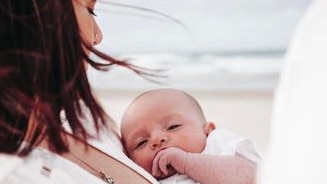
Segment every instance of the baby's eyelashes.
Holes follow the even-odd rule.
[[[134,149],[138,149],[144,146],[145,146],[148,141],[146,140],[142,140],[138,142],[137,142]]]
[[[181,126],[183,125],[180,124],[175,124],[170,126],[166,129],[169,130],[174,130],[180,127]]]

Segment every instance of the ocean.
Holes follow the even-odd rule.
[[[166,77],[149,78],[157,81],[155,83],[145,79],[126,69],[119,67],[114,67],[108,72],[98,72],[89,68],[88,75],[92,85],[95,89],[138,90],[145,90],[151,88],[171,87],[189,90],[218,91],[242,90],[271,91],[276,87],[285,52],[298,22],[312,0],[235,0],[231,1],[221,0],[192,0],[170,1],[123,0],[110,2],[118,2],[129,6],[120,6],[109,3],[99,2],[97,19],[102,30],[104,38],[98,49],[110,53],[121,53],[114,56],[123,59],[127,59],[134,64],[143,67],[163,71],[155,74]],[[162,13],[154,13],[150,10],[156,11]]]
[[[271,53],[249,53],[243,54],[227,53],[176,53],[170,52],[164,53],[140,53],[116,55],[117,58],[126,59],[130,62],[138,66],[151,69],[153,73],[159,76],[155,77],[148,76],[146,80],[133,72],[121,67],[114,66],[107,72],[100,72],[89,67],[88,76],[92,86],[96,89],[137,90],[144,90],[154,88],[171,87],[192,90],[219,91],[242,90],[271,91],[276,87],[280,70],[284,56],[283,52]]]

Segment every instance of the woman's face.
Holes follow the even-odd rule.
[[[96,45],[100,43],[102,39],[102,33],[98,25],[95,20],[95,16],[94,9],[96,2],[96,0],[73,0],[73,3],[75,12],[80,29],[80,32],[82,37],[86,44],[90,46],[92,46]],[[89,53],[89,51],[86,52]]]

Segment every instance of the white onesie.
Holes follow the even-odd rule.
[[[207,139],[206,146],[202,154],[209,154],[225,156],[238,156],[247,159],[257,164],[260,160],[260,155],[255,146],[252,140],[245,138],[243,138],[233,133],[226,130],[218,129],[214,129],[209,135]],[[162,184],[195,184],[199,183],[190,178],[184,174],[176,174],[159,182]]]

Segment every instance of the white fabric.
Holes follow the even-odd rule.
[[[0,183],[7,184],[45,184],[43,183],[52,184],[81,184],[86,183],[99,184],[103,184],[103,181],[85,171],[75,164],[57,155],[45,150],[41,149],[35,149],[28,157],[24,158],[19,158],[15,156],[11,156],[3,154],[0,154]],[[47,174],[46,170],[43,169],[44,165],[51,170],[51,174]]]
[[[34,150],[31,154],[24,158],[2,154],[0,154],[0,183],[7,184],[50,184],[103,184],[104,181],[87,172],[76,164],[58,155],[43,149],[39,148]],[[148,179],[152,183],[158,183],[151,175],[128,158],[123,152],[122,144],[119,139],[114,133],[104,128],[99,132],[99,137],[89,140],[89,143],[97,148],[130,167],[138,173]],[[92,135],[96,135],[89,118],[89,121],[85,121],[85,125]],[[71,131],[66,121],[63,125],[68,132],[72,132]],[[47,174],[43,167],[45,166],[51,169],[51,174]]]
[[[205,149],[202,153],[204,154],[208,154],[226,156],[239,156],[243,158],[247,159],[256,163],[261,159],[259,153],[255,147],[253,141],[249,139],[243,138],[233,133],[226,130],[219,129],[215,129],[208,136]],[[183,174],[176,174],[159,182],[162,184],[196,184],[198,183],[187,176]]]
[[[327,119],[327,0],[318,0],[312,4],[300,22],[290,46],[282,72],[279,85],[276,92],[273,114],[271,140],[265,156],[259,170],[258,181],[259,184],[326,184],[327,182]]]
[[[20,158],[3,154],[0,154],[0,183],[9,184],[19,184],[23,183],[30,184],[41,184],[45,183],[50,184],[61,184],[65,183],[70,184],[98,184],[96,183],[103,184],[104,182],[86,171],[74,163],[53,153],[43,149],[35,149],[27,158]],[[153,183],[157,183],[157,181],[148,173],[129,159],[123,152],[121,149],[121,145],[118,139],[113,136],[103,136],[101,141],[92,140],[91,143],[92,144],[101,150],[124,163],[146,178]],[[43,166],[46,166],[51,169],[51,173],[48,177],[44,172]],[[111,137],[115,139],[110,139]]]

